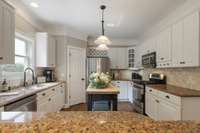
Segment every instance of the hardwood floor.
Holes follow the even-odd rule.
[[[133,112],[134,110],[131,104],[132,103],[126,102],[119,102],[118,105],[118,111],[122,111]],[[63,111],[87,111],[87,105],[85,104],[77,104],[79,105],[70,106],[72,107],[63,109]]]

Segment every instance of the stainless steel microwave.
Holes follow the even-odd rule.
[[[153,53],[146,54],[142,56],[142,66],[145,68],[156,68],[156,52],[151,52]]]

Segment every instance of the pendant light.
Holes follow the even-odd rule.
[[[102,22],[101,20],[102,26],[102,35],[98,37],[95,41],[96,44],[98,45],[97,50],[99,50],[104,51],[109,49],[107,45],[110,45],[111,43],[111,42],[108,37],[105,36],[104,21],[104,11],[106,8],[106,6],[105,5],[101,5],[100,8],[102,11]]]

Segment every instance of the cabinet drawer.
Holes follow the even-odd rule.
[[[51,89],[48,89],[37,94],[37,99],[43,99],[48,97],[54,93],[53,89],[54,91],[54,88],[49,88]]]
[[[155,96],[159,95],[158,94],[158,91],[154,89],[147,87],[146,88],[146,92]]]
[[[181,105],[181,97],[176,96],[171,94],[160,91],[159,90],[157,96],[158,94],[158,96],[166,101],[170,102],[177,105]]]

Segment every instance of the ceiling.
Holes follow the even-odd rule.
[[[136,39],[142,35],[147,29],[152,27],[155,23],[166,15],[171,11],[184,2],[186,0],[12,0],[12,2],[19,4],[27,12],[31,13],[35,17],[43,22],[47,24],[58,26],[59,25],[65,25],[73,29],[84,33],[90,36],[98,36],[101,32],[101,12],[99,8],[100,4],[105,4],[107,7],[106,12],[105,10],[106,35],[112,38],[125,39]],[[29,6],[30,2],[36,2],[40,5],[39,8],[34,8]]]

